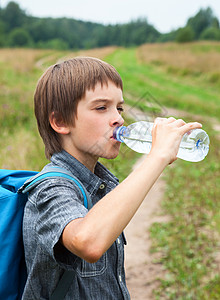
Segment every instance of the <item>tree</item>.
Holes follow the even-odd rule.
[[[219,20],[215,17],[214,16],[212,23],[212,27],[219,29],[220,27]]]
[[[54,27],[53,24],[53,19],[47,18],[35,18],[37,19],[33,19],[33,20],[26,30],[29,32],[35,42],[44,41],[48,41],[48,40],[57,38],[55,25]]]
[[[24,24],[26,17],[26,15],[24,11],[20,9],[19,5],[17,3],[13,2],[9,2],[5,9],[2,9],[1,13],[2,17],[2,21],[6,24],[7,32],[8,32],[15,28],[20,27]]]
[[[186,26],[188,27],[180,28],[177,33],[176,40],[179,43],[189,42],[193,41],[194,37],[194,33],[191,27],[190,26]]]
[[[212,9],[208,7],[207,9],[202,9],[193,17],[188,20],[187,25],[191,27],[195,34],[195,39],[199,39],[200,35],[204,30],[212,25],[214,18],[213,14]]]
[[[9,35],[9,40],[8,38],[9,44],[9,45],[13,47],[17,46],[20,47],[27,46],[31,44],[31,38],[28,32],[24,29],[20,28],[15,28]]]

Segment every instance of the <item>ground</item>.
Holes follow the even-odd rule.
[[[150,254],[151,241],[149,235],[149,227],[155,222],[160,222],[167,221],[168,217],[162,216],[160,214],[160,203],[164,194],[165,183],[162,178],[159,178],[150,191],[134,217],[125,230],[125,234],[127,239],[127,245],[125,248],[125,263],[127,279],[127,284],[132,300],[147,300],[153,299],[152,291],[158,286],[159,282],[157,278],[163,275],[164,271],[161,265],[153,262],[155,258],[155,254]]]

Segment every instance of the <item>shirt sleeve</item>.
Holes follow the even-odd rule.
[[[59,241],[60,238],[64,229],[68,223],[75,219],[84,217],[88,211],[83,204],[83,197],[81,193],[74,183],[73,183],[61,178],[57,178],[55,179],[51,179],[45,180],[37,196],[36,205],[38,212],[38,216],[36,222],[36,233],[39,239],[39,242],[44,251],[48,253],[53,259],[63,267],[74,264],[77,257],[67,250]]]

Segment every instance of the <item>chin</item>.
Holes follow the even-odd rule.
[[[108,155],[99,156],[106,159],[115,159],[118,155],[118,153],[116,154],[112,155],[114,154],[109,155],[111,154]]]
[[[119,149],[113,149],[115,150],[107,151],[106,152],[101,154],[100,156],[101,158],[110,159],[114,159],[118,156],[119,152]]]
[[[95,151],[93,152],[93,156],[94,155],[101,158],[109,159],[113,159],[117,157],[119,153],[121,143],[116,143],[118,144],[110,145],[96,145]]]

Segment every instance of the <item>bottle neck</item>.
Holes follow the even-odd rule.
[[[129,130],[126,126],[122,126],[120,127],[116,127],[113,132],[113,138],[120,142],[124,142],[123,137],[124,137],[129,134]]]

